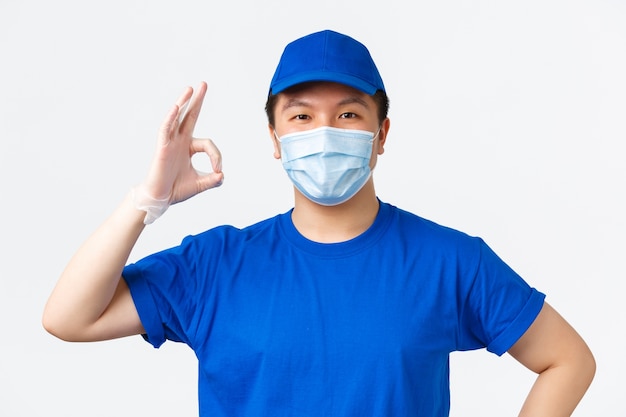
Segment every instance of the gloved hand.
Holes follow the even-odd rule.
[[[207,88],[206,83],[202,81],[194,97],[192,88],[188,87],[179,98],[164,120],[159,130],[157,146],[148,174],[144,182],[133,189],[133,200],[136,208],[147,212],[144,224],[150,224],[166,211],[169,206],[185,200],[199,193],[221,185],[224,178],[222,171],[222,161],[220,151],[210,139],[198,139],[193,137],[193,131],[199,115]],[[203,173],[196,170],[192,164],[192,155],[201,152],[206,153],[210,160],[213,172]],[[188,111],[184,113],[188,104]]]

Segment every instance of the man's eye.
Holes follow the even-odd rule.
[[[351,112],[341,113],[340,118],[342,118],[347,119],[356,117],[356,114]]]
[[[305,114],[299,114],[295,116],[295,119],[300,120],[307,120],[308,118],[309,117]]]

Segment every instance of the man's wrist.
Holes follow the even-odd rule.
[[[170,206],[169,197],[164,199],[157,199],[153,197],[148,193],[143,185],[137,185],[131,189],[131,200],[134,207],[138,210],[145,211],[144,224],[148,225],[152,223],[162,215]]]

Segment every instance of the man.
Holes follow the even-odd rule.
[[[353,38],[331,31],[320,31],[294,41],[286,46],[271,83],[266,107],[275,157],[281,161],[294,186],[294,209],[243,229],[223,226],[184,239],[180,246],[149,256],[133,265],[125,265],[131,250],[145,226],[159,217],[168,207],[222,183],[221,154],[212,142],[191,137],[207,87],[203,82],[194,96],[189,88],[170,111],[161,127],[156,155],[144,183],[134,189],[106,222],[90,237],[71,260],[50,297],[44,313],[44,327],[57,337],[72,341],[94,341],[140,334],[156,348],[168,339],[187,343],[198,356],[200,416],[310,415],[447,416],[449,412],[448,355],[453,351],[484,348],[499,355],[507,352],[539,375],[519,415],[537,417],[570,415],[588,387],[595,372],[594,358],[583,340],[544,299],[544,295],[527,284],[481,240],[410,214],[378,199],[371,173],[383,151],[390,127],[387,97],[382,79],[367,49]],[[191,163],[191,155],[200,151],[210,155],[214,172],[198,175]]]

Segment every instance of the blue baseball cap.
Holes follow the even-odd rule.
[[[334,82],[350,86],[371,95],[378,90],[385,90],[384,84],[376,66],[368,50],[363,44],[348,36],[329,30],[324,30],[300,38],[288,44],[285,48],[271,82],[269,95],[277,94],[288,88],[301,83],[315,81],[325,81]]]

